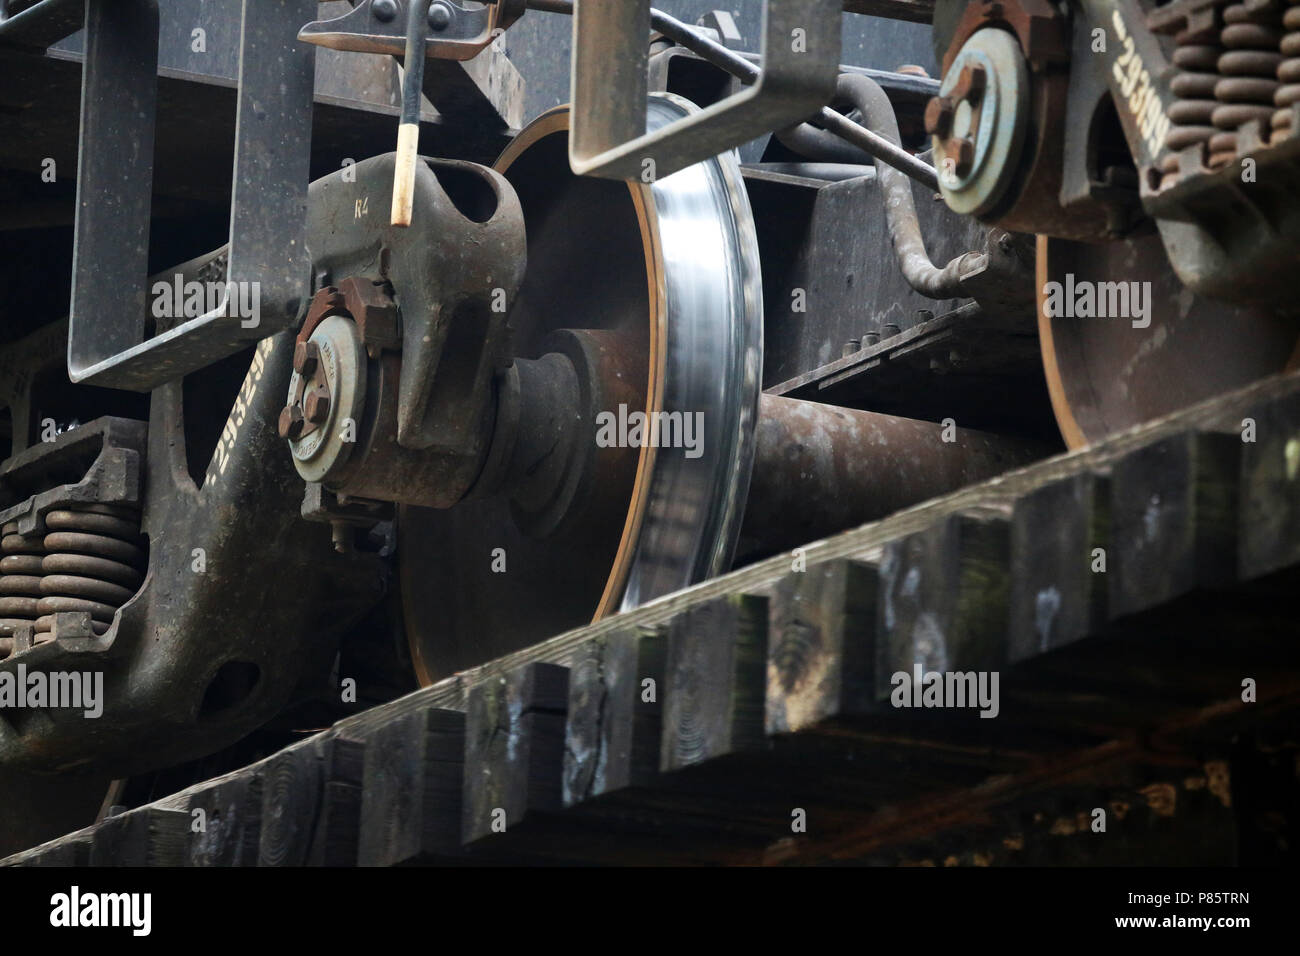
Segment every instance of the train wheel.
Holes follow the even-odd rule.
[[[1154,234],[1110,243],[1086,243],[1039,236],[1037,251],[1037,287],[1040,340],[1046,377],[1057,421],[1068,447],[1078,448],[1291,367],[1300,337],[1300,321],[1266,309],[1227,304],[1192,294],[1175,276],[1158,235]]]
[[[587,358],[598,421],[580,421],[575,431],[594,461],[562,509],[526,506],[499,496],[467,500],[446,511],[404,506],[398,512],[400,578],[405,624],[417,677],[424,683],[681,588],[727,569],[734,549],[752,466],[762,361],[762,300],[756,234],[737,159],[729,153],[654,182],[618,182],[572,176],[568,162],[569,108],[559,106],[522,131],[495,164],[519,193],[528,236],[528,272],[509,314],[517,358],[535,358],[560,346]],[[658,447],[633,441],[634,413],[672,415],[678,438],[702,424],[693,447]],[[697,109],[678,97],[657,94],[648,101],[651,131]]]

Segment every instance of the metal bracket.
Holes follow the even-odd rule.
[[[839,66],[841,26],[841,0],[765,0],[763,16],[763,71],[753,86],[652,133],[646,133],[647,68],[651,0],[576,0],[574,20],[572,74],[573,127],[570,139],[570,164],[575,174],[617,179],[661,178],[769,132],[805,120],[833,97]]]
[[[1145,169],[1158,166],[1166,153],[1164,144],[1170,125],[1169,110],[1175,99],[1171,91],[1169,62],[1157,37],[1147,26],[1143,7],[1135,0],[1080,0],[1079,9],[1085,24],[1092,30],[1100,28],[1105,31],[1108,52],[1099,64],[1089,63],[1089,68],[1104,70],[1124,134],[1142,179],[1143,197],[1151,190],[1145,179]]]
[[[466,61],[475,57],[525,12],[525,0],[492,0],[486,5],[476,9],[466,7],[452,0],[435,0],[430,5],[425,43],[426,57]],[[302,41],[338,50],[404,57],[406,45],[407,0],[363,0],[352,11],[336,18],[308,23],[297,35]]]
[[[150,338],[145,337],[152,298],[147,287],[159,34],[158,0],[87,0],[72,295],[68,343],[68,372],[72,381],[145,392],[236,352],[258,340],[296,324],[310,295],[310,259],[304,242],[316,51],[295,42],[297,29],[315,8],[316,0],[243,0],[228,267],[223,297],[217,307]],[[233,299],[256,304],[251,315],[235,307]]]

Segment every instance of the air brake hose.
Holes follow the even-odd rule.
[[[968,252],[958,256],[941,268],[934,265],[925,248],[908,175],[887,163],[877,163],[878,180],[881,184],[888,226],[904,277],[915,290],[931,298],[940,299],[966,297],[960,282],[964,276],[984,266],[987,258],[983,253]],[[900,143],[897,117],[887,95],[877,82],[862,74],[843,73],[837,80],[836,100],[853,105],[862,116],[862,125],[895,145]],[[837,129],[835,134],[805,123],[777,134],[780,141],[789,148],[815,159],[841,154],[844,146]],[[857,126],[844,117],[845,124]]]

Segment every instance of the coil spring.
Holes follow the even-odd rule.
[[[1210,139],[1217,132],[1212,122],[1212,115],[1219,104],[1215,96],[1215,87],[1221,78],[1216,65],[1224,51],[1219,42],[1218,31],[1212,27],[1194,32],[1184,30],[1176,35],[1172,63],[1178,70],[1171,82],[1171,91],[1176,98],[1169,110],[1171,126],[1166,143],[1172,153],[1161,167],[1166,174],[1176,174],[1178,167],[1177,152]]]
[[[86,611],[90,613],[94,632],[99,635],[107,631],[117,610],[136,593],[143,579],[147,554],[140,531],[139,514],[135,510],[118,506],[87,505],[48,512],[45,516],[47,532],[42,542],[45,553],[41,560],[40,597],[37,606],[40,616],[35,620],[36,642],[50,638],[55,612]]]
[[[38,607],[41,591],[42,562],[44,553],[43,535],[25,536],[19,535],[16,523],[12,521],[0,528],[0,623],[0,660],[10,655],[13,647],[12,630],[17,627],[33,625],[39,615]]]
[[[1214,110],[1211,118],[1214,127],[1219,130],[1209,140],[1209,165],[1216,169],[1230,162],[1236,155],[1238,127],[1255,119],[1269,125],[1275,111],[1274,96],[1280,86],[1276,73],[1283,57],[1278,51],[1281,38],[1281,9],[1274,0],[1238,3],[1225,8],[1220,43],[1227,49],[1218,59],[1217,68],[1222,77],[1215,85],[1214,94],[1220,105]]]
[[[1300,0],[1290,0],[1290,5],[1283,15],[1282,21],[1285,32],[1280,42],[1280,53],[1284,58],[1278,65],[1276,75],[1281,85],[1274,94],[1274,105],[1278,108],[1271,119],[1275,139],[1279,139],[1290,129],[1292,121],[1291,105],[1300,100]]]

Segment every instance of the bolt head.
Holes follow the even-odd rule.
[[[987,82],[987,74],[983,65],[977,63],[973,64],[968,63],[962,66],[955,84],[949,95],[955,100],[965,100],[974,105],[978,104],[984,93]]]
[[[305,423],[302,408],[296,405],[289,405],[282,409],[278,421],[278,432],[281,438],[291,440],[298,438],[302,433]]]
[[[307,395],[303,404],[303,413],[307,421],[318,425],[323,423],[328,416],[330,404],[328,391],[324,387],[319,387]]]
[[[946,154],[955,160],[955,171],[958,176],[964,176],[969,173],[973,164],[975,152],[974,144],[970,139],[948,140]]]
[[[928,134],[939,136],[946,136],[952,124],[954,105],[953,101],[949,96],[933,97],[927,104],[924,116],[925,129]]]
[[[452,21],[452,12],[446,4],[440,2],[436,2],[430,6],[428,13],[428,22],[431,29],[437,32],[441,32],[449,27]]]
[[[374,0],[371,7],[374,17],[381,22],[386,23],[392,22],[397,17],[399,10],[396,0]]]
[[[318,366],[319,356],[319,348],[315,342],[300,342],[295,345],[293,360],[293,369],[305,378],[310,378],[315,372]]]

